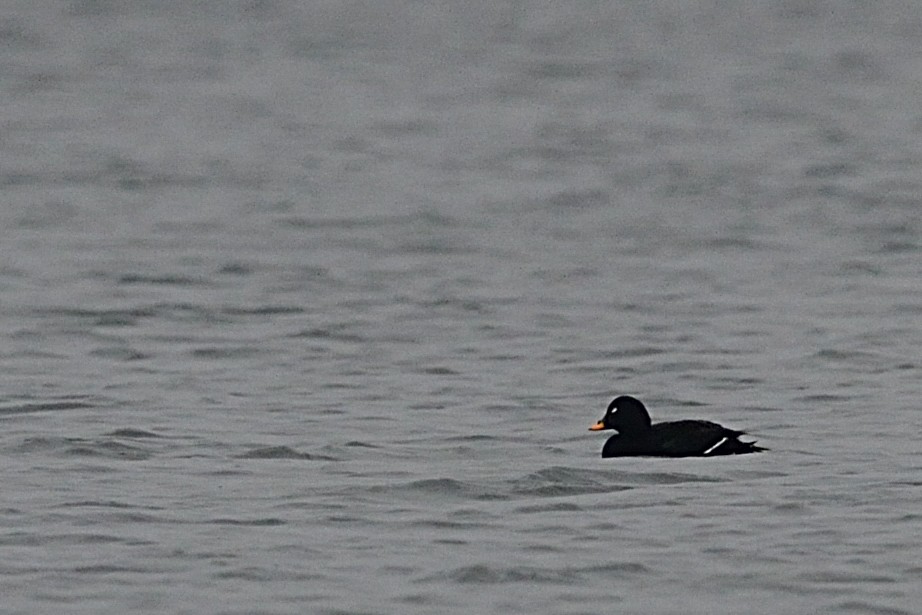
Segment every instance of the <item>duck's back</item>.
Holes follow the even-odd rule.
[[[602,452],[602,457],[635,456],[685,457],[692,456],[707,456],[741,454],[764,450],[750,443],[741,442],[737,439],[743,432],[732,430],[710,421],[698,420],[683,420],[654,424],[650,429],[637,433],[624,433],[614,436],[607,441]]]

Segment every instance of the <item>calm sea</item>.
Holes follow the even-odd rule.
[[[0,613],[364,614],[912,614],[922,606],[922,19],[917,3],[765,2],[281,1],[8,1],[0,10]],[[692,460],[599,458],[605,436],[587,431],[616,393],[639,396],[657,419],[703,418],[746,431],[771,451],[760,455]]]

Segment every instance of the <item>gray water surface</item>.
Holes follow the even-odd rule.
[[[922,602],[922,110],[922,18],[915,3],[753,2],[624,3],[384,2],[6,2],[0,12],[0,498],[0,613],[645,613],[918,613]],[[587,432],[616,393],[638,395],[657,419],[703,418],[748,431],[769,453],[717,459],[600,459],[604,435]]]

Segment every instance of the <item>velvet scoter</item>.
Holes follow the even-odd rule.
[[[602,450],[602,457],[641,456],[670,457],[705,457],[753,453],[768,450],[751,442],[743,442],[738,439],[744,432],[729,429],[713,422],[701,420],[685,420],[652,424],[649,414],[643,403],[631,396],[619,396],[611,402],[603,418],[589,429],[593,431],[612,429],[619,432],[607,440]]]

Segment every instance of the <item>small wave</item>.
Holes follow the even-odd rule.
[[[513,493],[523,496],[554,497],[618,491],[630,489],[631,487],[613,483],[605,479],[605,475],[594,471],[561,467],[557,466],[544,469],[521,478],[511,481],[511,489]]]
[[[299,306],[283,305],[263,305],[265,306],[245,307],[227,307],[220,310],[224,313],[230,315],[241,315],[248,316],[253,315],[257,316],[264,315],[276,315],[299,314],[303,313],[305,309]]]
[[[152,452],[140,447],[105,439],[95,440],[73,437],[33,437],[24,439],[16,450],[22,453],[47,452],[82,457],[101,457],[115,459],[142,460],[152,457]]]
[[[236,456],[239,459],[285,459],[308,460],[334,460],[333,457],[302,452],[297,451],[287,446],[272,446],[256,448]]]
[[[90,355],[107,359],[122,361],[136,361],[150,358],[150,355],[128,348],[116,346],[98,348],[90,351]]]
[[[810,395],[804,395],[793,398],[793,401],[803,403],[826,403],[845,402],[854,399],[853,397],[849,396],[830,394],[812,394]]]
[[[196,358],[213,359],[233,359],[246,358],[254,355],[260,352],[257,348],[245,346],[233,346],[224,348],[214,347],[197,348],[191,351],[191,355]]]
[[[458,568],[439,574],[427,577],[422,581],[440,581],[449,580],[463,584],[485,584],[528,583],[572,583],[578,575],[570,569],[555,570],[557,569],[522,566],[500,567],[478,564]]]
[[[679,484],[693,482],[713,483],[722,482],[726,482],[725,480],[709,476],[675,472],[669,472],[667,473],[636,473],[624,476],[620,479],[631,481],[635,484],[666,485]]]
[[[430,375],[456,375],[461,373],[457,371],[447,367],[441,366],[431,366],[415,370],[415,373]]]
[[[576,569],[579,573],[600,574],[607,577],[612,577],[625,576],[635,574],[644,574],[650,572],[650,569],[642,564],[635,562],[610,562]]]
[[[614,492],[630,489],[634,486],[624,482],[638,482],[626,479],[633,478],[630,474],[619,472],[609,472],[559,466],[553,466],[536,472],[514,481],[513,488],[515,492],[523,495],[552,496],[575,495]]]
[[[85,457],[101,457],[113,459],[123,459],[136,461],[148,459],[152,456],[151,452],[141,448],[117,442],[109,441],[104,441],[92,442],[88,441],[83,443],[70,446],[66,452],[68,455]]]
[[[202,522],[207,524],[245,526],[255,526],[259,527],[266,526],[276,526],[285,525],[286,521],[276,518],[247,519],[217,518]]]
[[[470,434],[472,435],[451,436],[444,439],[445,442],[468,442],[491,441],[500,439],[498,437],[486,434]]]
[[[370,443],[359,441],[353,441],[346,442],[344,446],[351,447],[363,448],[376,449],[380,448],[379,446]]]
[[[848,572],[826,571],[821,572],[802,574],[802,578],[815,583],[841,584],[850,586],[860,583],[897,583],[897,578],[890,575],[872,573],[858,574]]]
[[[186,276],[174,274],[158,275],[130,274],[124,274],[118,278],[118,283],[124,285],[143,284],[163,286],[161,285],[180,286],[204,286],[209,285],[207,281]]]
[[[504,499],[508,497],[497,490],[474,484],[447,478],[438,478],[434,479],[425,479],[413,481],[398,488],[409,492],[446,497],[455,497],[467,499],[487,500]]]
[[[135,428],[123,428],[112,431],[104,435],[112,437],[135,438],[160,438],[161,436],[155,433]]]
[[[879,605],[864,601],[852,600],[843,602],[836,606],[837,611],[851,612],[863,614],[884,615],[910,615],[914,612],[898,608]]]
[[[55,505],[55,508],[67,509],[74,508],[94,508],[105,509],[128,510],[136,510],[140,509],[147,510],[162,510],[162,507],[156,506],[139,506],[135,504],[113,500],[76,500]]]
[[[99,564],[97,565],[74,567],[71,571],[77,574],[90,574],[94,575],[103,574],[133,573],[144,574],[151,574],[150,568],[144,567],[137,567],[119,566],[107,564]]]
[[[816,352],[812,355],[814,359],[827,361],[856,362],[865,363],[881,361],[883,357],[877,353],[858,350],[824,349]]]
[[[421,479],[400,485],[378,486],[370,488],[375,491],[387,491],[400,490],[411,493],[449,498],[480,500],[501,500],[537,497],[550,498],[625,491],[644,485],[666,485],[693,482],[721,482],[721,479],[685,473],[636,473],[593,470],[556,466],[543,469],[518,478],[482,483],[446,478]],[[577,505],[574,509],[564,503],[561,507],[534,505],[519,512],[538,512],[556,510],[581,510]]]
[[[491,524],[487,523],[460,521],[453,521],[441,519],[425,519],[415,521],[411,523],[412,526],[417,527],[432,528],[442,530],[472,530],[493,527]]]
[[[93,319],[99,322],[109,322],[116,324],[122,322],[126,324],[134,324],[137,319],[154,315],[154,308],[144,307],[125,309],[98,309],[63,307],[50,307],[36,310],[36,315],[70,318]]]
[[[799,514],[810,511],[810,509],[807,505],[801,502],[787,502],[772,506],[773,511],[784,514],[787,513],[795,513]]]
[[[311,230],[340,229],[348,230],[364,228],[380,228],[385,226],[400,225],[406,224],[411,218],[407,216],[398,216],[367,216],[348,218],[291,216],[287,217],[281,217],[276,220],[277,224],[300,229]]]
[[[52,402],[24,404],[0,408],[0,415],[5,415],[24,414],[37,412],[60,411],[90,408],[95,407],[93,404],[82,402]]]
[[[535,583],[568,584],[587,576],[601,575],[607,578],[620,578],[649,573],[649,569],[642,564],[635,562],[608,562],[590,566],[578,567],[552,568],[528,566],[513,566],[503,567],[484,564],[476,564],[457,568],[423,578],[423,582],[448,580],[463,584],[482,584]]]
[[[26,546],[47,548],[51,545],[96,545],[115,544],[128,542],[125,537],[114,535],[98,533],[75,533],[55,534],[18,532],[13,534],[9,534],[0,539],[0,545],[7,546]]]
[[[338,327],[318,327],[307,329],[288,335],[288,337],[297,338],[305,338],[321,340],[328,340],[341,342],[358,343],[368,341],[365,337],[345,332],[347,327],[340,326]]]
[[[543,505],[533,505],[523,506],[516,509],[515,512],[527,514],[531,513],[552,512],[577,512],[582,510],[581,506],[568,502],[559,502]]]
[[[229,262],[219,268],[218,273],[228,275],[239,275],[241,276],[253,274],[253,268],[245,263],[235,262]]]

